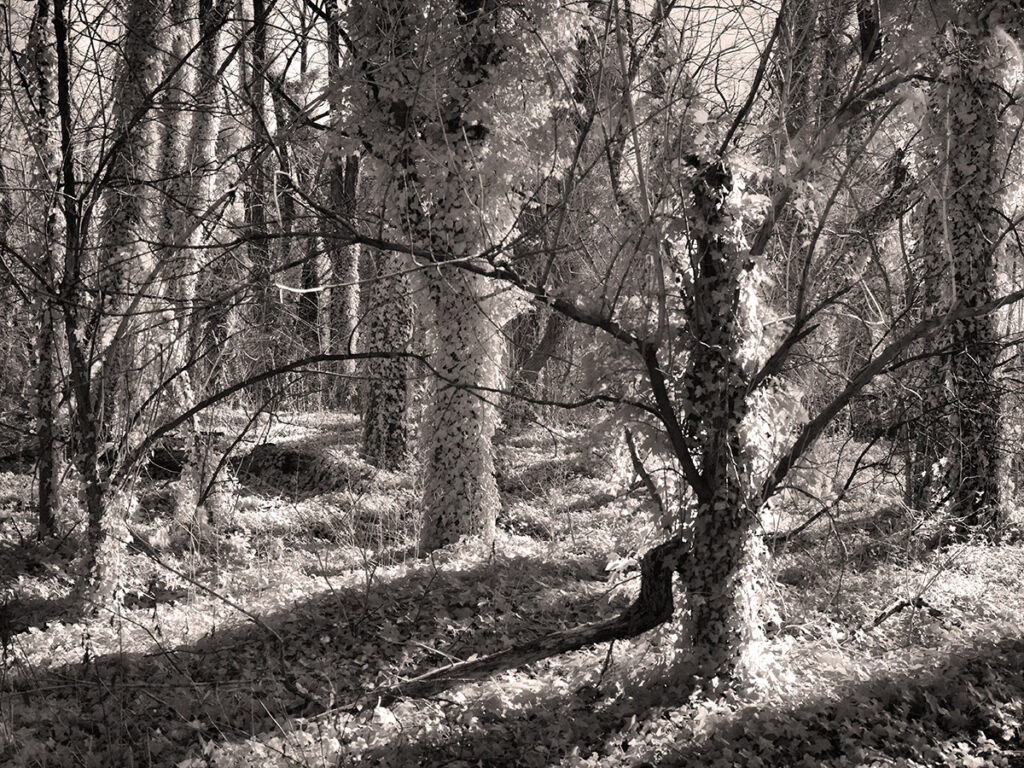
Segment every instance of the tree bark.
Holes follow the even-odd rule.
[[[997,253],[1003,230],[1004,175],[1009,129],[1001,117],[1007,99],[1004,82],[1012,52],[987,29],[956,29],[952,34],[948,81],[938,87],[949,89],[944,116],[948,139],[948,153],[944,165],[944,211],[952,264],[954,305],[971,308],[988,303],[997,292]],[[995,532],[1001,523],[1000,440],[1000,391],[996,371],[999,353],[995,315],[979,315],[956,321],[950,329],[951,356],[949,374],[953,400],[950,428],[954,442],[951,468],[952,510],[962,533]]]
[[[409,382],[410,365],[407,358],[371,358],[365,365],[368,381],[363,426],[362,450],[367,461],[377,467],[393,470],[401,466],[408,454]],[[374,264],[374,278],[368,304],[367,330],[364,337],[367,352],[407,352],[413,331],[413,316],[407,281],[401,272],[402,264],[400,259],[383,251],[372,250],[369,254]]]
[[[102,196],[98,264],[100,298],[97,307],[100,342],[104,347],[102,374],[95,411],[100,418],[104,438],[130,442],[133,434],[135,410],[145,397],[141,387],[142,373],[135,354],[139,321],[127,314],[140,289],[139,277],[153,265],[153,255],[145,241],[152,239],[148,218],[150,214],[148,183],[153,179],[156,141],[151,98],[163,74],[164,21],[169,0],[129,0],[125,12],[125,35],[112,102],[112,140],[108,156],[108,171]]]
[[[334,150],[328,155],[328,209],[331,214],[322,221],[322,233],[331,265],[333,286],[329,298],[329,334],[331,351],[337,355],[356,351],[358,342],[357,334],[361,301],[359,276],[360,248],[349,241],[356,212],[358,197],[360,165],[358,156],[353,154],[346,156]],[[341,70],[342,60],[340,17],[336,0],[327,0],[327,40],[330,123],[334,130],[341,131],[345,120],[345,105],[342,98],[343,86]],[[342,363],[339,377],[334,378],[329,391],[329,399],[335,408],[354,408],[358,389],[355,380],[356,368],[352,362]]]
[[[53,191],[53,179],[60,165],[55,133],[53,129],[56,107],[54,80],[56,73],[55,47],[50,37],[52,21],[50,0],[39,0],[35,18],[30,31],[26,58],[34,112],[29,135],[35,158],[31,173],[31,187],[34,193],[31,206],[37,237],[29,246],[29,255],[43,280],[36,288],[37,301],[34,311],[38,332],[34,341],[35,383],[34,411],[37,439],[37,479],[38,535],[42,538],[54,532],[61,503],[59,481],[61,470],[61,453],[58,446],[59,374],[58,307],[56,302],[59,280],[62,238]]]

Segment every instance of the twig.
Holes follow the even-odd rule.
[[[644,465],[637,452],[634,440],[630,429],[626,428],[624,432],[627,445],[634,470],[643,484],[658,510],[659,514],[659,519],[664,516],[665,511],[664,504],[656,485]]]

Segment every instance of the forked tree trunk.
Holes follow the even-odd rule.
[[[401,221],[395,223],[402,236],[431,252],[439,262],[472,257],[488,245],[487,220],[502,218],[497,206],[508,202],[486,186],[489,181],[466,183],[479,177],[481,160],[488,152],[488,135],[496,129],[478,115],[495,67],[502,62],[508,44],[500,25],[509,23],[492,0],[469,0],[423,8],[411,0],[391,0],[384,9],[369,9],[362,4],[350,6],[351,23],[371,29],[361,48],[360,78],[368,84],[363,94],[377,118],[385,120],[386,134],[366,137],[371,152],[377,144],[396,175],[389,190]],[[497,420],[492,393],[483,390],[498,385],[502,348],[500,311],[501,299],[492,297],[495,286],[452,265],[426,269],[422,275],[422,303],[428,318],[431,340],[428,364],[433,373],[421,428],[424,521],[419,542],[425,552],[450,544],[467,534],[493,535],[499,500],[494,474],[492,438]],[[438,105],[397,100],[373,81],[381,70],[396,78],[400,92],[422,78],[448,80],[454,85]],[[431,67],[440,68],[424,74],[416,63],[420,53],[431,56],[430,42],[422,39],[424,28],[453,35],[464,55],[436,57]]]

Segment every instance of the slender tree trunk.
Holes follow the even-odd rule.
[[[356,214],[359,179],[359,159],[356,155],[342,156],[335,153],[328,158],[328,210],[333,214],[322,222],[324,241],[332,268],[332,287],[329,299],[329,331],[332,353],[341,354],[356,350],[361,300],[359,277],[360,251],[358,246],[345,244],[349,228]],[[330,119],[332,128],[340,131],[345,119],[345,105],[342,99],[340,17],[336,0],[327,0],[328,24],[328,63]],[[342,363],[340,377],[334,380],[329,390],[329,398],[334,407],[352,407],[357,390],[354,379],[356,371],[353,363]]]
[[[63,215],[63,262],[58,292],[68,353],[68,376],[74,407],[72,422],[75,450],[75,460],[82,482],[82,493],[87,520],[87,541],[78,588],[89,588],[98,594],[110,587],[106,542],[112,529],[104,520],[107,491],[106,482],[100,470],[101,423],[96,410],[89,330],[92,324],[84,322],[85,303],[82,299],[84,263],[80,229],[81,216],[75,174],[75,146],[72,140],[71,68],[66,0],[54,0],[52,18],[56,55],[57,114],[60,127],[59,207]]]
[[[325,240],[332,268],[332,284],[330,299],[330,335],[332,351],[338,355],[356,351],[360,304],[360,287],[359,278],[360,250],[358,246],[344,244],[348,234],[347,228],[337,220],[351,222],[354,216],[358,192],[359,174],[359,158],[352,154],[342,162],[336,162],[330,171],[329,207],[334,216],[324,224]],[[331,399],[335,407],[353,407],[356,393],[354,364],[347,362],[342,364],[340,374],[331,389]]]
[[[266,102],[267,62],[267,10],[264,0],[252,0],[253,29],[249,46],[249,67],[246,75],[251,137],[250,172],[245,197],[245,219],[247,232],[250,278],[254,292],[252,322],[260,334],[255,355],[258,369],[271,368],[277,356],[279,309],[272,278],[274,268],[273,253],[270,247],[267,213],[269,163],[265,153],[272,144],[267,125]],[[272,398],[274,389],[268,382],[261,386],[257,396],[265,403]]]
[[[196,40],[192,22],[197,13],[191,0],[170,0],[168,19],[170,23],[170,44],[166,55],[165,70],[171,73],[160,107],[160,155],[159,170],[164,192],[159,212],[160,232],[158,257],[165,260],[166,300],[172,319],[166,331],[168,339],[167,370],[162,372],[161,380],[171,379],[171,404],[174,409],[189,409],[197,402],[189,365],[193,358],[192,312],[196,296],[198,273],[190,232],[201,212],[197,209],[199,202],[193,174],[202,173],[189,162],[196,152],[189,144],[191,131],[187,120],[195,87],[192,63],[184,61]],[[199,459],[198,426],[194,418],[183,424],[185,455],[181,477],[175,488],[175,518],[193,522],[197,508],[199,482],[195,472]],[[200,50],[199,68],[209,64]],[[203,119],[196,113],[193,120]]]
[[[150,98],[162,78],[165,17],[169,0],[129,0],[125,10],[125,39],[112,101],[112,131],[107,182],[103,192],[98,265],[100,300],[97,308],[101,343],[105,345],[101,380],[95,410],[103,426],[104,440],[118,435],[124,443],[133,440],[135,409],[144,398],[141,367],[137,357],[139,321],[129,315],[133,301],[142,289],[139,278],[153,266],[153,255],[145,241],[152,239],[148,184],[153,175],[157,142]]]
[[[61,471],[61,453],[58,446],[59,375],[59,351],[56,296],[59,279],[62,234],[57,215],[54,176],[60,165],[54,126],[56,103],[54,88],[56,57],[51,36],[51,0],[39,0],[28,43],[27,60],[34,113],[29,139],[34,149],[35,160],[31,174],[31,187],[34,192],[32,207],[37,236],[30,246],[30,257],[44,280],[37,288],[35,314],[38,332],[34,342],[36,389],[34,402],[37,439],[37,492],[39,536],[44,537],[54,532],[60,506],[59,479]]]
[[[79,326],[73,317],[68,319],[72,378],[82,455],[80,469],[85,487],[88,515],[88,543],[87,574],[96,593],[105,593],[117,578],[118,553],[125,545],[123,525],[129,502],[110,490],[98,465],[101,443],[119,429],[123,446],[130,446],[135,434],[135,409],[144,400],[141,365],[136,359],[138,325],[132,303],[143,289],[139,278],[153,267],[153,256],[145,242],[153,237],[149,230],[148,183],[152,177],[157,141],[150,98],[162,78],[165,18],[168,8],[168,0],[129,0],[125,13],[125,36],[112,103],[112,137],[99,238],[98,274],[100,294],[95,319],[104,348],[99,382],[93,381],[87,348],[72,337]],[[69,246],[77,265],[64,271],[69,279],[80,280],[80,246]],[[107,458],[117,464],[117,455]]]

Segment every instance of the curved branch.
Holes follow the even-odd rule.
[[[275,377],[316,363],[350,361],[383,358],[406,358],[424,361],[423,356],[412,353],[394,352],[364,352],[343,354],[320,354],[306,357],[249,377],[211,395],[151,432],[134,450],[111,478],[112,483],[123,480],[127,474],[161,438],[191,419],[199,413],[238,392]]]
[[[762,485],[760,495],[762,502],[771,497],[790,470],[835,418],[864,387],[889,367],[913,342],[931,335],[956,321],[988,314],[1002,307],[1024,299],[1024,288],[976,307],[959,307],[945,314],[924,319],[892,342],[880,353],[863,365],[846,386],[815,418],[805,424],[790,449],[777,463]]]

